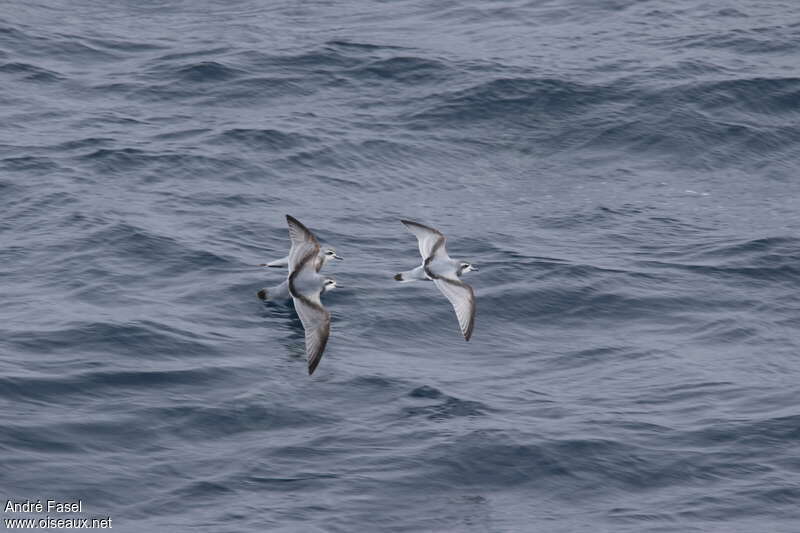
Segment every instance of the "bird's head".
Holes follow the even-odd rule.
[[[331,248],[327,248],[323,253],[323,261],[326,263],[334,259],[341,260],[343,260],[343,258],[337,255],[335,249]]]
[[[322,292],[324,293],[329,291],[337,287],[337,283],[334,279],[330,278],[325,278],[323,282]]]
[[[460,275],[464,273],[474,271],[478,271],[478,267],[468,262],[461,262],[460,265],[459,271],[459,275]]]

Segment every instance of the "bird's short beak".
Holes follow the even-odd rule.
[[[472,269],[473,271],[477,271],[479,270],[477,266],[473,265],[472,264]]]
[[[261,267],[265,267],[268,265],[266,264],[259,264],[256,266]]]
[[[338,255],[334,254],[334,259],[340,260],[344,260],[342,259],[344,258]]]

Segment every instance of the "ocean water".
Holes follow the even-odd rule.
[[[3,500],[82,501],[81,513],[3,513],[2,518],[110,517],[122,532],[368,531],[529,532],[798,532],[800,519],[800,4],[785,1],[665,2],[622,0],[444,1],[36,1],[6,1],[0,7],[0,488]],[[255,266],[287,254],[286,213],[299,218],[346,259],[325,268],[342,285],[323,299],[333,318],[331,339],[316,374],[307,376],[301,325],[290,306],[264,305],[255,292],[281,281],[282,271]],[[447,300],[429,283],[398,284],[391,277],[420,263],[414,238],[398,219],[417,219],[446,233],[449,253],[481,268],[463,277],[478,293],[475,336],[465,343]]]

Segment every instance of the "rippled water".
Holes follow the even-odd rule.
[[[103,2],[6,2],[0,15],[0,492],[10,499],[82,499],[85,516],[110,516],[120,531],[611,531],[796,532],[800,518],[799,398],[800,254],[800,6],[790,2],[607,1],[422,2]],[[301,326],[290,307],[263,305],[255,291],[280,282],[280,271],[254,266],[287,253],[286,212],[302,220],[346,259],[327,268],[342,286],[324,299],[333,316],[332,338],[315,376],[307,377]],[[479,295],[473,341],[463,342],[451,309],[432,284],[397,284],[391,275],[420,263],[414,238],[398,219],[422,220],[446,232],[450,254],[481,267],[465,277]]]

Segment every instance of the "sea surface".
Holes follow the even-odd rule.
[[[3,518],[110,517],[114,532],[646,532],[795,533],[800,530],[800,3],[787,1],[479,0],[442,1],[14,0],[0,3],[0,500],[82,501],[81,513],[0,513]],[[307,374],[302,329],[291,305],[264,304],[255,293],[284,279],[286,272],[257,266],[288,253],[287,213],[296,216],[345,259],[324,269],[342,286],[323,298],[334,320],[329,345],[314,376]],[[392,275],[421,263],[415,239],[398,220],[414,219],[444,231],[450,255],[480,267],[463,278],[478,294],[474,338],[465,343],[450,305],[431,283],[396,283]]]

